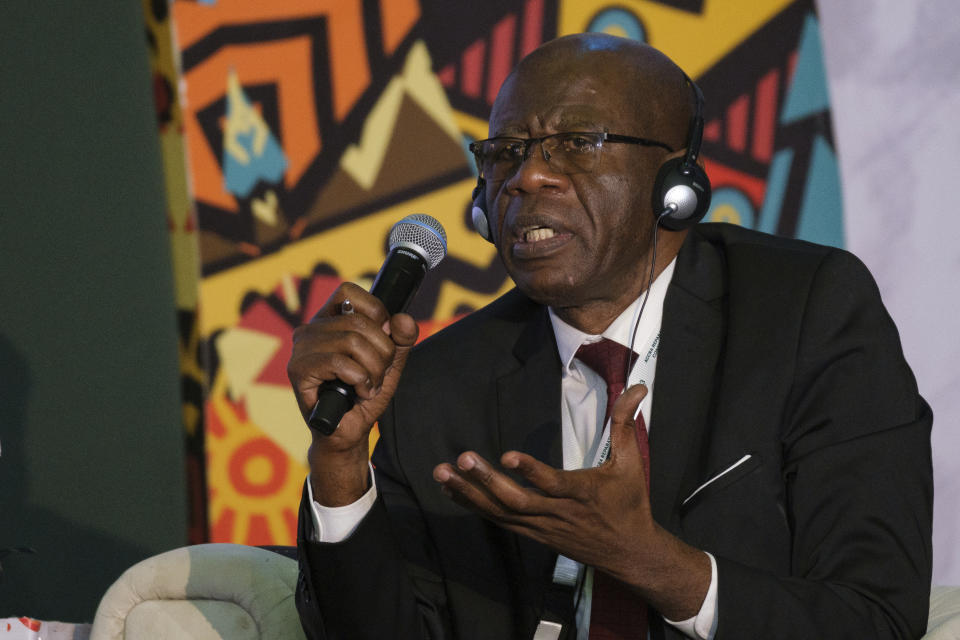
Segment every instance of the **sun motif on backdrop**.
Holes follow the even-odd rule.
[[[296,508],[308,470],[305,464],[297,461],[301,456],[291,456],[273,440],[271,436],[251,421],[244,401],[230,401],[226,394],[218,392],[207,406],[207,462],[210,475],[224,480],[209,488],[210,542],[231,542],[255,545],[293,544],[296,539],[297,523]],[[379,435],[376,426],[370,434],[371,451]]]
[[[208,503],[211,542],[233,542],[256,545],[273,544],[295,540],[297,523],[295,506],[299,501],[303,478],[307,475],[307,468],[288,456],[269,436],[250,421],[242,402],[229,402],[221,395],[207,405],[207,455],[208,473],[227,480],[209,488]]]

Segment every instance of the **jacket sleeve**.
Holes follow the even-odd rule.
[[[781,440],[787,517],[792,534],[790,577],[777,576],[718,556],[719,618],[716,638],[919,638],[926,629],[932,562],[932,470],[930,444],[931,411],[918,393],[915,379],[904,360],[897,330],[883,306],[875,283],[863,264],[846,252],[836,251],[826,255],[813,280],[804,309],[791,394],[785,410]]]
[[[305,486],[301,499],[298,528],[298,546],[300,573],[296,593],[296,603],[306,635],[311,640],[406,638],[440,639],[450,637],[445,592],[417,503],[402,480],[402,476],[387,443],[381,439],[374,457],[378,495],[376,502],[351,536],[338,543],[313,543],[309,497]],[[380,421],[392,419],[389,411]],[[382,429],[380,433],[393,433],[392,429]]]

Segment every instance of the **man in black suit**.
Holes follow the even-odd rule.
[[[343,284],[311,323],[298,329],[288,372],[302,410],[308,415],[321,382],[338,378],[354,386],[360,399],[331,437],[314,434],[300,518],[301,579],[296,601],[308,636],[316,638],[578,638],[647,637],[664,638],[904,638],[920,636],[925,626],[931,566],[932,475],[928,437],[932,419],[902,355],[897,333],[864,266],[848,253],[719,224],[654,233],[658,214],[651,205],[658,169],[690,144],[696,107],[686,76],[661,53],[637,43],[594,33],[553,40],[525,58],[501,88],[490,119],[491,140],[476,145],[492,239],[517,289],[411,350],[418,328],[407,314],[388,315],[379,302],[354,284]],[[602,363],[584,345],[602,344],[609,354],[633,346],[628,388],[620,397]],[[381,433],[372,474],[366,460],[367,433],[378,419]],[[357,313],[340,313],[346,299]]]

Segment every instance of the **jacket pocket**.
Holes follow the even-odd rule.
[[[680,515],[682,516],[699,503],[748,475],[760,467],[762,463],[761,457],[756,453],[747,453],[738,460],[724,467],[718,472],[711,474],[710,478],[701,484],[684,499],[680,507]]]

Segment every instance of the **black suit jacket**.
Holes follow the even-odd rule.
[[[650,433],[652,510],[658,523],[695,547],[711,552],[718,561],[718,638],[917,638],[925,629],[931,573],[932,475],[929,438],[932,417],[902,356],[898,334],[865,267],[849,253],[724,225],[699,225],[684,243],[665,302]],[[492,461],[509,449],[523,450],[557,467],[562,466],[560,431],[560,365],[546,309],[514,291],[422,343],[412,354],[391,407],[380,421],[381,439],[374,457],[379,498],[353,536],[338,544],[309,543],[313,523],[303,503],[300,515],[301,578],[297,596],[304,626],[310,638],[531,638],[540,616],[556,556],[550,549],[484,521],[444,498],[430,475],[435,465],[471,448]],[[654,615],[651,630],[655,638],[682,637]],[[697,492],[702,485],[749,453],[750,459]]]

